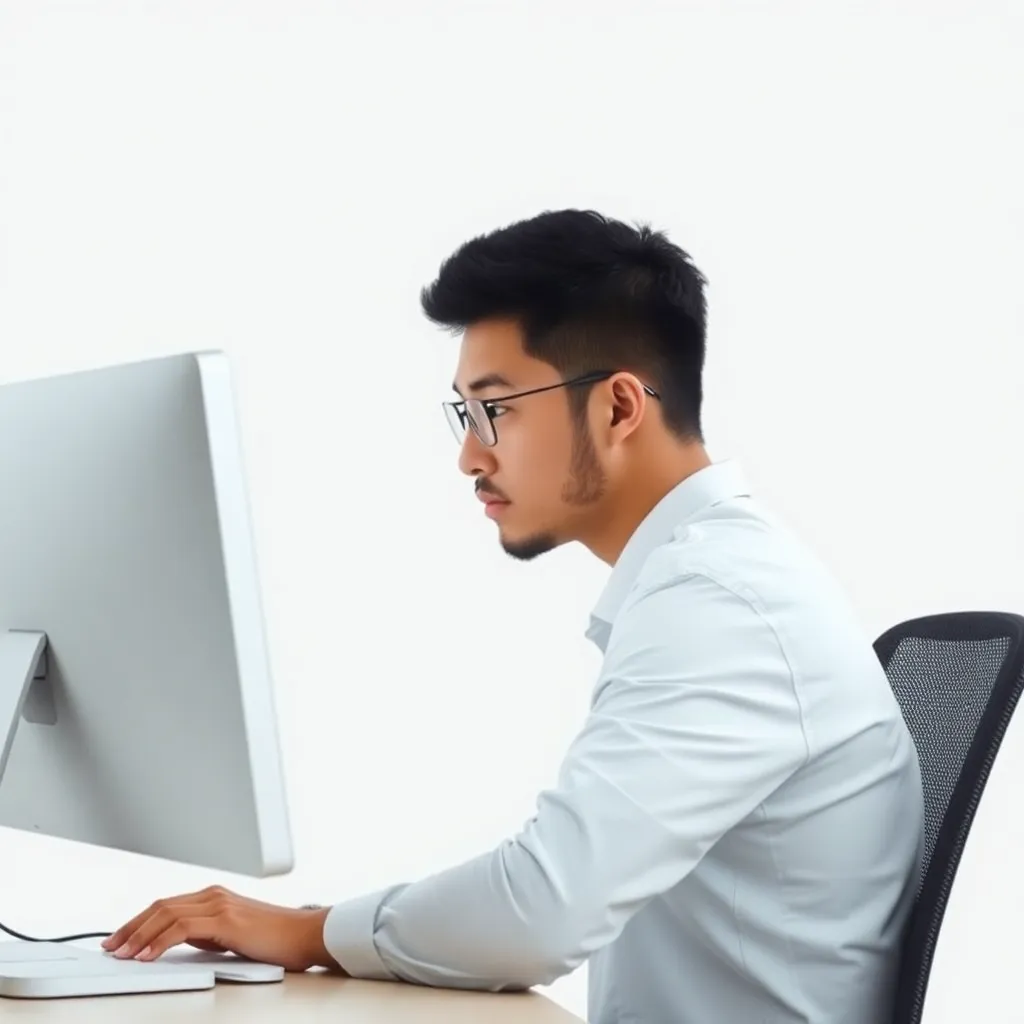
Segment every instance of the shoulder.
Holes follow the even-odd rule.
[[[809,607],[823,593],[813,560],[793,536],[754,505],[736,502],[710,509],[701,517],[678,527],[671,538],[651,552],[638,574],[611,630],[607,654],[612,657],[640,649],[693,663],[713,659],[717,664],[737,663],[737,659],[764,661],[770,658],[783,669],[778,628],[786,609]]]
[[[757,511],[730,507],[710,510],[704,517],[679,526],[668,540],[653,550],[640,570],[622,610],[624,614],[653,595],[662,594],[659,603],[705,601],[711,599],[717,603],[740,611],[728,597],[755,606],[764,598],[763,589],[781,570],[792,569],[799,556],[787,534]]]

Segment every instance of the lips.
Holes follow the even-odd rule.
[[[507,500],[499,498],[493,494],[489,492],[477,489],[476,496],[485,506],[484,511],[486,516],[493,519],[497,519],[509,503]]]
[[[476,495],[478,499],[486,505],[499,504],[508,504],[509,502],[489,492],[481,490],[477,490]]]

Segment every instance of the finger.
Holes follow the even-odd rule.
[[[155,960],[172,947],[192,940],[213,941],[218,931],[218,920],[211,916],[198,916],[179,919],[165,929],[154,936],[139,952],[135,958],[144,961]]]
[[[103,948],[108,950],[118,950],[132,934],[142,927],[145,921],[162,908],[194,903],[199,902],[216,891],[219,887],[210,887],[203,890],[156,901],[123,925],[100,943]]]
[[[116,957],[124,959],[133,957],[151,943],[154,938],[183,920],[208,916],[210,912],[208,904],[204,901],[188,904],[178,903],[159,907],[143,918],[114,951]],[[197,934],[197,938],[206,938]]]
[[[153,904],[127,922],[100,943],[107,950],[116,950],[152,916],[158,909],[157,905]]]

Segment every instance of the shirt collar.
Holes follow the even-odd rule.
[[[587,636],[602,646],[618,613],[649,555],[660,545],[670,540],[677,528],[703,509],[727,499],[750,494],[743,472],[735,461],[727,460],[700,469],[677,484],[655,505],[634,531],[614,566],[610,577],[591,614]]]

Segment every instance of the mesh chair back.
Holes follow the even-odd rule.
[[[921,882],[905,943],[892,1024],[919,1024],[938,935],[967,836],[996,755],[1024,685],[1024,617],[1002,612],[956,612],[916,618],[890,628],[875,641],[875,650],[884,667],[916,745],[921,766],[925,804],[925,849]]]

